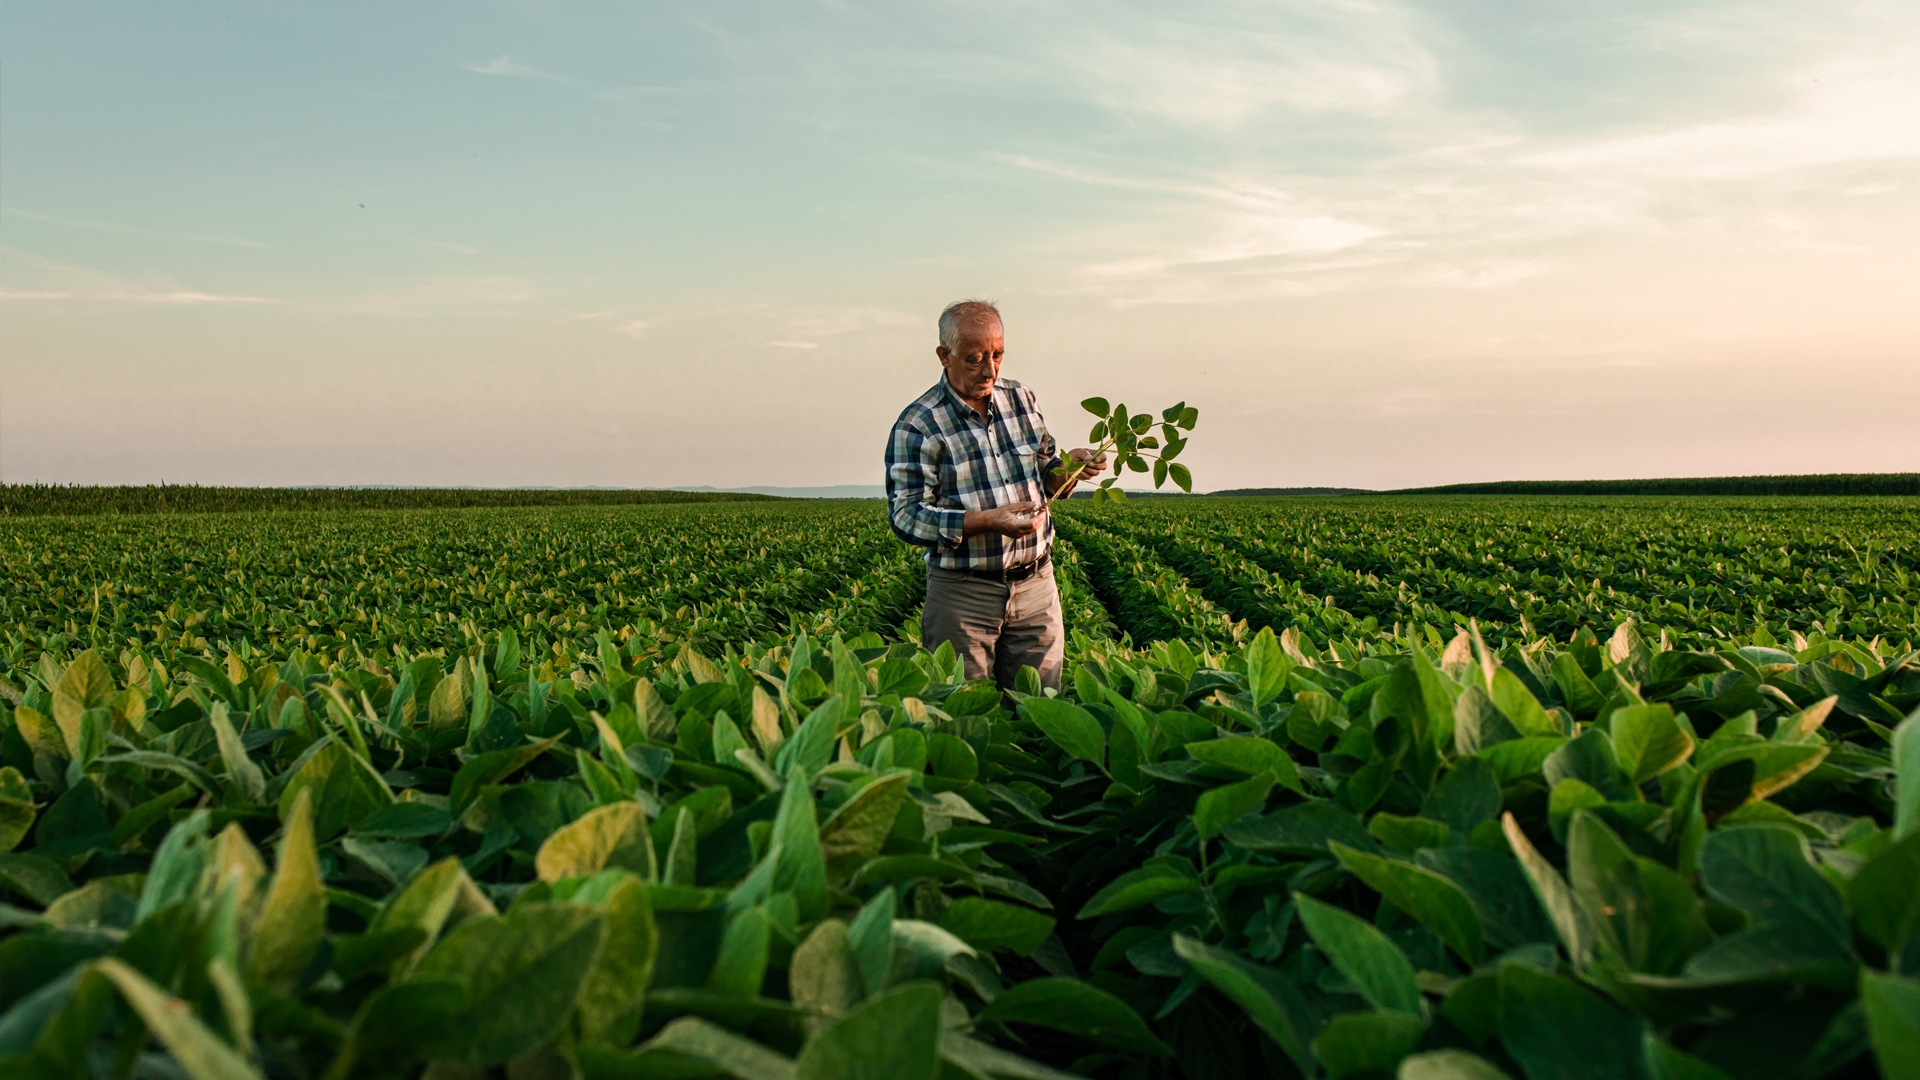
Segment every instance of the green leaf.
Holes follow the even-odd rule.
[[[587,876],[605,869],[626,869],[647,878],[656,877],[655,858],[644,813],[636,802],[618,802],[593,809],[575,821],[551,833],[540,847],[535,859],[535,869],[539,880],[550,883],[569,877]]]
[[[662,876],[664,884],[691,887],[698,885],[698,836],[695,816],[689,808],[682,806],[675,813],[671,843]]]
[[[1725,1072],[1689,1054],[1682,1052],[1648,1032],[1643,1040],[1648,1073],[1652,1080],[1732,1080]]]
[[[1896,803],[1893,831],[1895,840],[1903,839],[1920,827],[1920,709],[1917,709],[1895,728],[1891,739],[1893,764],[1896,771]]]
[[[1267,772],[1277,773],[1293,764],[1283,749],[1268,739],[1256,737],[1231,737],[1187,743],[1185,749],[1193,759],[1202,763],[1251,775]]]
[[[727,924],[719,952],[707,981],[707,988],[722,993],[753,997],[759,995],[768,963],[772,929],[769,920],[758,906],[739,912]]]
[[[8,766],[0,769],[0,853],[12,851],[31,828],[37,808],[25,779],[18,769]],[[131,837],[117,837],[121,844]],[[184,792],[173,801],[184,798]]]
[[[844,881],[878,853],[894,825],[900,807],[907,794],[911,774],[900,772],[870,781],[837,810],[820,828],[818,842],[824,857],[828,879],[835,882]],[[944,737],[959,743],[949,736],[934,735],[936,739]]]
[[[209,718],[229,780],[240,794],[251,802],[262,801],[265,790],[265,778],[259,767],[248,757],[239,735],[232,726],[225,702],[217,701],[213,704]]]
[[[1244,652],[1248,678],[1248,687],[1256,709],[1274,699],[1285,690],[1288,678],[1295,665],[1280,647],[1271,627],[1263,627]]]
[[[325,888],[312,826],[313,815],[310,791],[303,790],[297,794],[278,849],[275,868],[265,894],[247,962],[247,981],[285,993],[296,990],[301,976],[308,970],[324,939],[326,907]]]
[[[1555,930],[1539,904],[1518,860],[1503,853],[1457,847],[1421,850],[1415,857],[1419,865],[1441,874],[1461,888],[1472,901],[1482,923],[1488,943],[1496,952],[1535,942],[1550,944],[1557,940]]]
[[[171,996],[132,967],[119,960],[110,958],[98,961],[95,970],[109,979],[151,1032],[166,1048],[188,1077],[194,1080],[259,1080],[259,1075],[243,1056],[202,1023],[188,1004]]]
[[[1422,818],[1407,818],[1380,811],[1370,818],[1367,826],[1370,834],[1383,843],[1404,852],[1411,853],[1421,849],[1445,847],[1452,834],[1451,828],[1443,822]]]
[[[1863,970],[1860,981],[1860,1001],[1865,1011],[1876,1059],[1884,1080],[1920,1080],[1920,980]]]
[[[1910,834],[1871,858],[1856,873],[1847,888],[1847,897],[1859,930],[1894,956],[1902,953],[1920,925],[1920,834]]]
[[[1133,1053],[1165,1057],[1172,1053],[1132,1008],[1113,994],[1073,978],[1036,978],[1007,989],[975,1017],[976,1023],[995,1021],[1029,1024],[1064,1032]]]
[[[1178,463],[1170,463],[1168,467],[1169,474],[1176,484],[1186,493],[1192,493],[1192,474],[1186,465]],[[1171,449],[1170,453],[1178,453],[1179,446]],[[1161,459],[1166,460],[1169,454],[1163,454]],[[1179,445],[1184,446],[1184,441]]]
[[[848,930],[847,945],[859,970],[866,995],[877,994],[887,985],[893,953],[893,922],[897,899],[894,890],[883,889],[859,911]]]
[[[341,742],[330,738],[306,760],[280,793],[278,808],[282,821],[287,821],[300,792],[307,791],[312,801],[316,839],[324,843],[392,802],[391,793],[380,776]]]
[[[1235,954],[1180,934],[1172,935],[1172,949],[1220,993],[1241,1007],[1256,1026],[1282,1048],[1303,1076],[1313,1076],[1317,1070],[1308,1046],[1317,1022],[1302,992],[1281,972],[1252,963]]]
[[[953,902],[941,916],[939,926],[979,949],[1008,948],[1023,956],[1033,953],[1051,933],[1055,924],[1055,919],[1025,907],[976,897],[964,897]]]
[[[1335,843],[1330,848],[1344,866],[1381,895],[1435,933],[1449,947],[1471,965],[1479,963],[1483,942],[1483,928],[1471,901],[1459,887],[1441,875],[1418,866],[1386,859]]]
[[[1295,894],[1296,912],[1307,932],[1337,970],[1375,1007],[1419,1015],[1423,1009],[1412,965],[1398,947],[1379,930],[1354,915],[1303,894]]]
[[[1019,712],[1022,718],[1036,725],[1054,743],[1073,757],[1100,766],[1104,761],[1106,740],[1104,732],[1092,714],[1072,703],[1058,698],[1030,698],[1019,703]]]
[[[1088,412],[1100,417],[1105,418],[1109,416],[1112,410],[1107,399],[1099,397],[1091,397],[1080,402],[1082,407]]]
[[[1710,833],[1700,854],[1699,873],[1701,889],[1720,903],[1741,909],[1764,922],[1803,924],[1823,932],[1842,944],[1851,941],[1847,918],[1838,892],[1812,865],[1806,841],[1798,832],[1779,826],[1746,826],[1720,829]]]
[[[1264,772],[1243,781],[1209,790],[1199,795],[1193,817],[1200,838],[1204,841],[1219,835],[1223,828],[1262,807],[1276,780],[1272,772]]]
[[[467,897],[478,893],[457,857],[449,857],[431,865],[420,873],[381,908],[368,925],[368,936],[414,930],[421,934],[420,942],[391,965],[390,974],[394,978],[404,977],[410,972]]]
[[[1186,430],[1192,430],[1197,423],[1198,413],[1197,408],[1189,406],[1183,409],[1177,421],[1178,426]]]
[[[1566,882],[1532,845],[1510,812],[1502,817],[1503,832],[1527,877],[1541,908],[1550,920],[1576,969],[1585,968],[1592,951],[1592,930]]]
[[[1397,1075],[1397,1080],[1509,1080],[1505,1073],[1482,1057],[1463,1050],[1448,1049],[1431,1051],[1406,1057],[1401,1063]]]
[[[789,996],[796,1006],[830,1017],[843,1016],[866,995],[859,964],[849,944],[848,925],[836,919],[827,919],[820,922],[794,952],[788,971]]]
[[[435,1056],[455,1057],[475,1066],[497,1065],[541,1045],[561,1028],[577,1002],[596,961],[606,934],[606,919],[592,908],[564,905],[532,905],[503,917],[480,919],[448,934],[420,963],[418,973],[421,978],[451,977],[464,980],[468,989],[467,1018],[456,1044],[439,1048]]]
[[[1700,902],[1685,879],[1661,864],[1634,855],[1593,813],[1575,813],[1568,837],[1568,868],[1572,889],[1600,943],[1613,958],[1630,970],[1660,975],[1670,974],[1712,938]]]
[[[1479,824],[1496,819],[1502,805],[1500,780],[1492,766],[1475,756],[1457,760],[1452,768],[1428,792],[1423,801],[1419,816],[1446,823],[1453,832],[1463,837],[1470,835]]]
[[[797,1062],[798,1080],[935,1080],[940,1071],[941,1010],[942,990],[931,982],[912,982],[879,994],[807,1042]]]
[[[73,889],[74,884],[60,863],[44,856],[28,853],[0,854],[0,884],[45,907]]]
[[[795,1080],[797,1073],[793,1060],[699,1017],[688,1016],[672,1020],[651,1040],[644,1044],[627,1060],[638,1067],[638,1072],[611,1074],[655,1080],[712,1076],[714,1070],[745,1080]],[[686,1058],[708,1067],[697,1072],[686,1069]]]
[[[1227,841],[1253,851],[1304,856],[1326,856],[1330,841],[1337,841],[1360,850],[1371,850],[1375,844],[1361,819],[1329,802],[1316,801],[1283,808],[1262,816],[1235,822],[1224,827],[1221,834]]]
[[[1560,737],[1566,734],[1559,720],[1545,710],[1527,686],[1511,671],[1502,666],[1494,668],[1488,692],[1495,706],[1523,737]]]
[[[793,891],[803,921],[811,921],[825,915],[829,906],[827,871],[809,780],[804,764],[796,763],[788,778],[771,833],[771,843],[779,848],[772,882],[773,891]]]
[[[501,782],[536,759],[560,741],[561,736],[557,735],[545,740],[511,748],[479,754],[468,760],[455,774],[449,796],[449,811],[456,820],[462,819],[485,786]],[[321,836],[331,835],[322,831]]]
[[[1118,877],[1094,894],[1075,916],[1082,920],[1129,910],[1172,896],[1200,891],[1202,883],[1196,879],[1180,875],[1162,867],[1154,866],[1127,872]]]
[[[1501,1041],[1509,1056],[1522,1066],[1530,1080],[1646,1080],[1641,1066],[1646,1022],[1621,1013],[1598,996],[1569,981],[1517,964],[1509,964],[1500,969]]]
[[[606,923],[606,941],[580,994],[576,1015],[581,1036],[622,1045],[629,1043],[637,1032],[658,951],[659,933],[646,883],[628,871],[607,871],[588,879],[565,900],[570,904],[588,906],[600,912]]]
[[[776,771],[786,776],[796,765],[805,771],[804,786],[831,761],[839,734],[839,727],[845,708],[840,695],[832,694],[815,707],[800,725],[792,738],[782,745],[775,762]]]
[[[1611,714],[1612,741],[1618,755],[1620,767],[1636,786],[1681,764],[1694,752],[1694,739],[1678,723],[1670,706],[1664,704],[1624,706]]]
[[[1401,1012],[1384,1011],[1369,1013],[1349,1013],[1333,1017],[1314,1041],[1315,1052],[1326,1066],[1328,1076],[1336,1079],[1353,1073],[1371,1070],[1385,1072],[1394,1070],[1419,1044],[1427,1025],[1420,1017]]]

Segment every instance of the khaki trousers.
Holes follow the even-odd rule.
[[[1064,647],[1063,617],[1051,563],[1045,569],[1018,582],[1004,583],[976,577],[959,571],[930,567],[922,623],[922,645],[931,651],[948,641],[962,660],[966,679],[992,678],[1000,689],[1011,689],[1021,666],[1036,667],[1043,687],[1060,687]]]

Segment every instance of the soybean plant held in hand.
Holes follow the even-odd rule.
[[[1184,492],[1191,492],[1192,477],[1187,467],[1174,461],[1187,444],[1186,434],[1196,426],[1198,410],[1181,402],[1161,411],[1160,435],[1151,434],[1155,422],[1149,413],[1130,414],[1125,404],[1110,405],[1106,398],[1094,397],[1083,400],[1082,407],[1099,418],[1088,436],[1095,445],[1089,459],[1097,458],[1111,450],[1115,452],[1114,475],[1102,480],[1093,494],[1094,505],[1125,501],[1126,493],[1114,486],[1125,470],[1147,473],[1150,461],[1156,490],[1170,478]],[[1060,497],[1056,492],[1049,504]]]

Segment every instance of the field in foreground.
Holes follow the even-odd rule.
[[[1395,499],[1176,501],[1062,513],[1059,569],[1073,640],[1066,692],[1000,694],[961,683],[950,658],[912,645],[920,571],[871,503],[618,506],[20,519],[1,526],[0,1069],[10,1075],[288,1076],[511,1075],[818,1077],[1094,1076],[1795,1077],[1905,1070],[1920,1055],[1920,720],[1919,504],[1912,500]]]

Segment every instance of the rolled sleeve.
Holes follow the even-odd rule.
[[[896,425],[891,434],[886,455],[889,522],[896,535],[907,543],[940,551],[950,550],[964,543],[964,509],[939,508],[939,472],[944,448],[940,440],[919,430],[912,424],[904,422]]]

